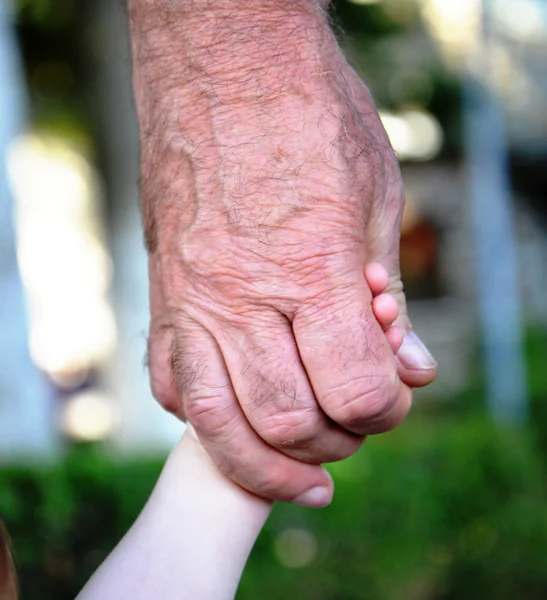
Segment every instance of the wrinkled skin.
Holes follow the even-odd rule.
[[[174,15],[164,7],[162,20],[142,7],[146,0],[134,0],[131,10],[135,87],[141,132],[143,216],[149,253],[152,320],[149,341],[149,360],[153,393],[166,409],[191,422],[205,448],[222,472],[259,496],[311,505],[326,504],[332,492],[329,478],[318,464],[347,458],[359,448],[365,435],[390,430],[404,419],[411,405],[411,387],[428,384],[436,375],[431,356],[408,362],[395,357],[371,310],[371,293],[362,274],[365,262],[379,261],[390,273],[389,290],[399,300],[399,325],[410,332],[399,268],[399,236],[404,197],[399,167],[367,88],[346,63],[320,9],[312,2],[253,1],[234,15],[228,0],[196,1],[201,9]],[[328,498],[301,495],[316,487],[326,489]]]

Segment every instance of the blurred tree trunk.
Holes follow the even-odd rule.
[[[55,449],[57,436],[55,425],[51,391],[31,361],[28,350],[28,332],[23,291],[19,276],[16,252],[16,241],[13,223],[13,197],[9,186],[6,159],[0,161],[0,456],[12,459],[28,455],[48,456]],[[7,158],[10,145],[22,130],[24,121],[23,109],[26,105],[23,81],[17,46],[11,20],[10,2],[3,1],[0,7],[0,157]]]
[[[149,318],[148,297],[147,259],[142,239],[140,215],[138,205],[138,173],[139,141],[131,87],[131,66],[126,17],[120,3],[112,0],[86,0],[84,38],[90,51],[92,113],[98,133],[101,169],[106,179],[107,217],[115,275],[113,294],[118,328],[118,351],[107,377],[122,410],[121,426],[115,441],[127,449],[166,447],[180,435],[181,428],[178,422],[159,407],[150,394],[148,376],[144,363]]]

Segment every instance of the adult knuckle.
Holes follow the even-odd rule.
[[[355,426],[360,424],[374,422],[382,419],[389,411],[393,405],[395,399],[393,378],[385,373],[368,375],[352,381],[349,385],[333,390],[330,394],[332,403],[330,413],[337,423],[348,426]]]
[[[181,347],[177,345],[173,349],[171,357],[171,368],[173,376],[173,381],[176,388],[181,396],[185,394],[187,390],[194,385],[200,373],[202,366],[198,357],[192,357],[188,351],[183,351]]]
[[[146,359],[146,365],[149,369],[149,378],[151,391],[153,396],[166,411],[173,413],[180,413],[182,406],[180,398],[173,384],[173,376],[169,358],[169,353],[171,349],[169,336],[167,330],[153,331],[149,338]]]
[[[187,418],[190,422],[198,431],[215,438],[229,438],[234,427],[238,414],[231,410],[231,406],[222,393],[214,390],[196,389],[187,391],[185,407]]]
[[[258,474],[253,484],[254,492],[263,497],[273,499],[286,499],[287,495],[284,490],[287,484],[286,479],[286,475],[283,469],[277,466],[273,466],[267,471],[262,471]]]
[[[259,434],[269,445],[279,448],[296,449],[307,445],[315,436],[317,432],[316,418],[315,420],[308,410],[290,413],[286,413],[271,415],[265,418],[258,424]]]
[[[207,367],[200,353],[194,351],[177,343],[173,348],[171,356],[171,372],[172,382],[170,387],[177,392],[181,404],[183,404],[186,417],[196,428],[202,429],[206,428],[215,431],[225,426],[226,420],[225,412],[229,404],[225,400],[225,388],[212,385],[206,385],[206,373]]]
[[[179,412],[182,406],[181,400],[177,393],[173,390],[170,384],[170,377],[168,380],[163,373],[156,373],[151,370],[150,377],[150,384],[152,395],[166,411],[173,413]]]
[[[260,497],[279,500],[286,498],[283,490],[286,484],[286,477],[284,472],[275,465],[270,465],[269,469],[257,469],[251,451],[247,456],[240,454],[236,456],[223,454],[215,457],[215,463],[218,470],[225,476],[230,479],[239,483]]]

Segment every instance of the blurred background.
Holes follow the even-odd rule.
[[[338,0],[332,12],[349,60],[373,90],[385,125],[401,160],[408,198],[402,237],[402,268],[414,324],[440,363],[439,381],[416,396],[414,413],[398,431],[370,440],[356,457],[331,467],[338,490],[333,506],[319,512],[280,505],[255,547],[238,598],[336,600],[547,599],[547,7],[545,0]],[[130,87],[130,67],[125,18],[118,1],[102,0],[0,0],[0,500],[0,510],[11,533],[24,599],[71,599],[137,516],[181,427],[158,408],[150,395],[144,357],[148,316],[146,258],[142,243],[137,190],[138,139]]]

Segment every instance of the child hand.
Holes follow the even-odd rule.
[[[416,347],[426,349],[412,331],[406,331],[401,327],[393,325],[399,318],[399,306],[394,296],[385,292],[389,285],[389,278],[387,270],[380,263],[368,263],[364,269],[364,275],[373,296],[372,306],[374,315],[382,328],[393,351],[397,358],[398,372],[401,381],[412,388],[426,385],[431,382],[427,372],[411,370],[408,366],[408,355],[412,355]],[[407,344],[402,348],[405,338],[411,343]],[[436,370],[436,363],[432,360],[432,369]],[[406,361],[402,360],[405,352]]]

